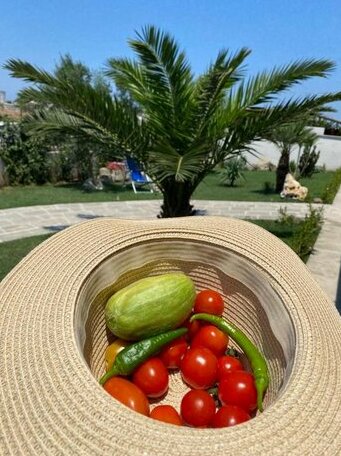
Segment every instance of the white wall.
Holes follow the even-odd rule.
[[[329,136],[323,134],[324,129],[315,127],[313,129],[318,136],[318,140],[316,144],[317,148],[320,152],[320,157],[317,163],[319,167],[325,165],[326,169],[333,170],[341,167],[341,136]],[[250,163],[254,164],[261,160],[271,161],[273,164],[277,165],[280,154],[279,150],[273,143],[266,141],[257,141],[252,144],[258,155],[257,157],[247,154],[247,158]],[[291,155],[291,160],[297,160],[298,147],[295,147]]]

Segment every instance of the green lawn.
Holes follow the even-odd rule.
[[[235,187],[229,187],[225,185],[221,185],[218,172],[212,173],[205,178],[194,194],[194,198],[200,199],[215,200],[244,201],[256,201],[279,202],[283,202],[283,199],[273,191],[266,192],[265,187],[266,182],[274,188],[275,182],[275,171],[244,171],[245,180],[239,180]],[[309,191],[309,198],[315,198],[320,197],[323,191],[331,179],[334,173],[333,170],[314,174],[312,178],[304,178],[300,179],[301,185],[307,187]],[[285,200],[288,201],[297,202],[297,200]]]
[[[8,272],[26,255],[36,246],[51,236],[52,234],[43,235],[6,242],[0,244],[0,282]],[[275,221],[259,220],[253,222],[266,229],[281,239],[291,247],[295,235],[302,221],[294,225],[290,224],[283,224]]]
[[[26,186],[6,187],[0,190],[0,209],[37,205],[68,203],[76,203],[95,202],[137,200],[160,198],[160,194],[155,193],[145,192],[135,195],[130,186],[123,188],[120,184],[111,188],[96,192],[87,192],[83,190],[81,184],[76,183],[74,184],[63,184],[56,185],[48,184],[41,186],[32,185]]]
[[[0,209],[15,207],[49,204],[65,203],[139,200],[161,198],[161,194],[145,192],[135,195],[129,184],[124,188],[120,185],[113,186],[103,191],[93,192],[84,192],[80,184],[51,185],[51,184],[40,186],[29,186],[7,187],[0,190]],[[283,201],[279,195],[265,190],[265,182],[274,185],[275,181],[275,172],[267,171],[245,171],[246,181],[240,180],[235,187],[229,187],[221,184],[218,172],[213,172],[202,182],[193,195],[195,199],[209,200],[250,201]],[[328,171],[315,174],[311,179],[302,179],[301,184],[308,187],[310,198],[320,197],[331,178],[334,172]]]
[[[284,242],[291,247],[293,243],[294,237],[298,230],[301,223],[299,222],[295,224],[290,224],[280,223],[274,220],[249,220],[253,223],[265,229],[274,235],[279,238]]]
[[[0,282],[6,274],[25,256],[35,247],[46,239],[52,235],[47,233],[47,235],[43,235],[6,242],[0,244]]]

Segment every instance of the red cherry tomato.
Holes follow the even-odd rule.
[[[191,343],[191,348],[201,347],[205,347],[210,349],[217,357],[222,356],[226,351],[229,339],[228,336],[215,326],[213,325],[208,325],[201,328],[194,337]]]
[[[181,418],[179,414],[173,406],[167,405],[159,405],[154,408],[150,413],[150,417],[156,420],[158,420],[167,423],[181,426],[183,423]]]
[[[171,369],[175,369],[180,367],[180,363],[182,358],[187,351],[188,345],[184,336],[176,339],[165,346],[160,353],[159,357],[167,368]]]
[[[202,348],[192,348],[188,350],[182,359],[180,369],[183,380],[191,387],[197,389],[207,389],[215,384],[217,377],[217,357],[208,349],[204,347]]]
[[[196,334],[200,329],[203,325],[204,322],[203,321],[195,320],[191,322],[188,319],[185,323],[186,328],[187,326],[188,331],[186,335],[186,336],[189,341],[193,339]]]
[[[132,378],[133,382],[149,397],[153,398],[157,398],[163,396],[166,392],[168,388],[169,381],[169,377],[168,372],[165,366],[161,360],[157,356],[149,359],[140,365],[134,372]]]
[[[216,315],[221,316],[224,310],[224,302],[222,296],[217,292],[210,289],[206,289],[201,291],[197,294],[196,299],[194,305],[194,313],[207,313]]]
[[[212,421],[212,427],[216,428],[227,427],[233,426],[244,422],[250,420],[250,415],[244,410],[237,406],[227,405],[220,408],[216,413]]]
[[[215,404],[214,400],[210,394],[205,391],[201,390],[191,390],[185,394],[181,402],[181,415],[186,424],[196,427],[204,427],[208,426],[211,422],[215,414]]]
[[[257,393],[254,382],[254,378],[251,373],[244,371],[232,371],[225,374],[219,383],[218,388],[218,395],[219,399],[223,405],[235,405],[240,407],[249,412],[255,409],[257,404]]]
[[[133,410],[146,416],[149,416],[149,404],[148,400],[146,396],[140,388],[131,382],[127,380],[120,377],[111,377],[104,385],[104,389],[113,397],[119,401]]]
[[[232,371],[244,370],[243,366],[239,359],[236,358],[232,356],[227,355],[219,357],[218,360],[218,381],[219,381],[224,377],[226,373],[228,373]]]

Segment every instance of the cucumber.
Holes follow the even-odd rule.
[[[139,340],[156,335],[175,328],[181,325],[190,315],[194,302],[196,294],[194,283],[189,277],[182,273],[169,273],[157,276],[144,278],[137,281],[120,290],[110,297],[105,308],[105,318],[107,326],[113,334],[122,339],[129,340]]]

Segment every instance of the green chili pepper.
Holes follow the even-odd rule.
[[[99,382],[102,385],[110,378],[116,375],[121,375],[125,376],[129,375],[142,363],[150,357],[155,354],[165,345],[171,341],[183,335],[187,332],[187,328],[179,328],[140,341],[128,346],[118,353],[112,366],[108,372],[102,376]]]
[[[262,413],[263,409],[262,400],[269,383],[269,378],[267,365],[263,356],[257,348],[248,338],[243,332],[234,325],[220,317],[204,313],[193,314],[190,321],[197,320],[204,320],[210,322],[233,339],[245,353],[250,363],[255,380],[255,385],[257,392],[257,407]]]

